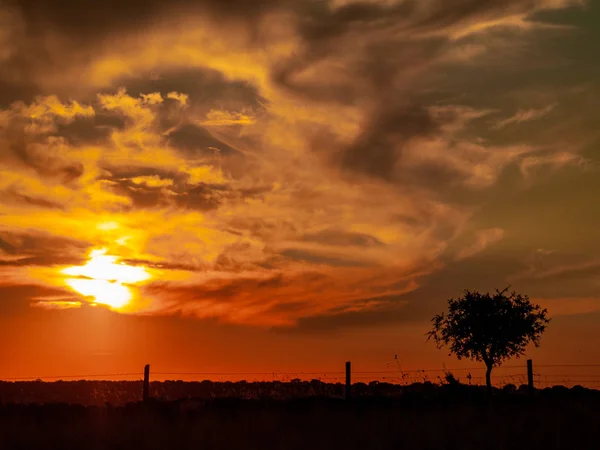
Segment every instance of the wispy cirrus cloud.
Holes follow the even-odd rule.
[[[497,228],[484,230],[477,233],[476,242],[470,246],[464,248],[457,253],[456,258],[459,261],[474,256],[483,251],[489,246],[494,244],[502,239],[504,235],[504,230]]]
[[[227,111],[223,111],[215,110],[211,109],[206,115],[206,119],[200,122],[200,125],[207,126],[218,126],[241,125],[250,125],[256,122],[251,116],[241,113],[237,112],[237,113]]]
[[[513,124],[517,124],[534,120],[538,120],[551,113],[557,106],[557,104],[552,104],[545,107],[538,109],[534,109],[520,110],[516,112],[513,116],[507,118],[500,121],[494,125],[495,128],[500,129],[508,126]]]
[[[567,316],[574,316],[600,312],[600,298],[582,298],[577,297],[573,298],[555,298],[551,299],[537,298],[533,300],[537,302],[543,307],[547,309],[550,317]]]

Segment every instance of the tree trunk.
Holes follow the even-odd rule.
[[[486,363],[486,384],[488,393],[491,394],[492,392],[491,373],[493,368],[493,364]]]

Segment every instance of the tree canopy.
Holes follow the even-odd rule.
[[[523,355],[527,347],[531,342],[538,348],[541,336],[550,320],[547,316],[547,310],[531,302],[528,297],[514,292],[507,294],[507,289],[492,294],[466,290],[460,298],[448,300],[448,312],[437,315],[432,319],[433,329],[427,333],[428,339],[433,339],[439,348],[446,347],[459,359],[466,358],[485,363],[487,368],[486,379],[489,388],[491,388],[490,376],[492,368],[501,364],[506,359]]]

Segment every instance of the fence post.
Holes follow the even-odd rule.
[[[143,392],[143,402],[147,402],[149,398],[149,382],[150,370],[150,366],[151,365],[147,364],[144,369],[144,373]]]
[[[530,395],[534,395],[534,387],[533,370],[532,359],[528,359],[527,362],[527,369],[528,387],[528,391]]]
[[[346,399],[350,399],[352,394],[351,373],[351,362],[347,360],[346,365],[346,378],[345,397]]]

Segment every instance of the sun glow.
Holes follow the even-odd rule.
[[[122,308],[129,304],[133,296],[129,285],[149,279],[151,275],[142,267],[136,267],[117,262],[118,258],[110,255],[106,255],[107,249],[98,249],[91,252],[89,261],[85,265],[66,268],[61,272],[72,277],[65,280],[66,284],[84,296],[90,296],[94,298],[95,303],[107,305],[114,309]]]

